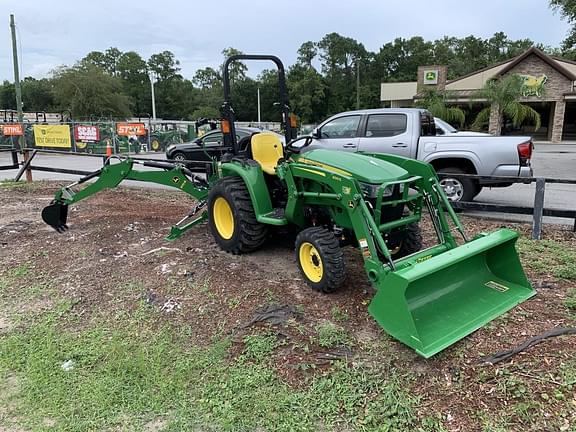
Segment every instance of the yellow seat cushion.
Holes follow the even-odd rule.
[[[268,174],[275,175],[275,170],[278,160],[284,157],[282,143],[276,135],[264,132],[253,135],[251,139],[251,144],[252,158],[259,163],[263,171]]]

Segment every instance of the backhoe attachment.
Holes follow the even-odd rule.
[[[124,180],[131,180],[149,182],[176,188],[190,195],[196,200],[196,204],[189,213],[172,228],[167,240],[174,240],[180,237],[183,233],[206,219],[205,205],[209,189],[208,181],[184,168],[167,162],[145,161],[126,159],[120,159],[118,163],[108,164],[104,167],[57,191],[53,200],[42,212],[42,219],[58,232],[62,233],[68,229],[67,221],[68,211],[68,206],[103,190],[115,188]],[[156,170],[136,170],[132,168],[136,164],[151,168],[156,168]],[[97,179],[78,191],[73,190],[78,186],[92,179]]]

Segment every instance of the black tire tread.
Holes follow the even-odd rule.
[[[305,229],[299,233],[296,239],[296,259],[299,264],[299,249],[300,243],[307,242],[312,243],[317,249],[321,255],[324,269],[324,277],[317,283],[313,283],[307,279],[299,265],[300,270],[308,284],[315,290],[325,293],[331,293],[337,290],[342,284],[345,278],[345,269],[344,256],[338,240],[334,234],[326,228],[320,227],[311,227]]]
[[[411,254],[420,251],[422,247],[423,242],[422,237],[420,226],[418,223],[412,223],[407,225],[401,245],[399,251],[395,254],[393,256],[394,259],[400,258]]]
[[[257,221],[251,198],[248,190],[243,180],[239,177],[225,177],[218,182],[212,189],[209,196],[209,201],[215,195],[222,196],[220,189],[230,196],[231,200],[230,205],[236,210],[234,223],[239,230],[233,243],[220,241],[216,231],[212,224],[209,224],[216,240],[225,251],[236,255],[251,252],[257,249],[263,244],[266,239],[267,233],[267,226]]]

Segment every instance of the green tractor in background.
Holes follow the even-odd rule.
[[[425,357],[432,356],[534,295],[515,250],[516,232],[506,229],[468,239],[448,200],[432,167],[425,163],[392,155],[351,153],[320,149],[307,150],[312,137],[295,138],[296,131],[288,105],[284,68],[278,57],[263,55],[237,55],[227,59],[223,69],[224,99],[221,128],[225,146],[233,149],[220,160],[206,164],[206,177],[196,176],[186,168],[163,162],[123,159],[57,191],[54,201],[41,212],[44,221],[59,231],[65,231],[68,206],[103,189],[115,187],[125,179],[147,181],[172,186],[194,197],[196,202],[190,214],[173,227],[167,239],[174,240],[191,228],[206,220],[216,243],[225,251],[234,254],[250,253],[275,238],[282,229],[296,231],[295,260],[303,278],[312,289],[329,294],[348,282],[343,247],[355,247],[363,258],[366,275],[377,291],[367,310],[387,332]],[[234,114],[230,101],[229,65],[237,60],[271,60],[278,66],[281,114],[286,146],[273,134],[263,132],[253,135],[247,148],[241,152],[235,133]],[[423,250],[419,224],[424,215],[430,216],[437,240],[436,244]],[[430,113],[422,111],[423,123],[435,134],[433,118]],[[158,171],[139,171],[133,168],[137,164],[154,167]],[[98,179],[77,192],[72,189],[92,178]],[[461,245],[453,234],[454,229],[459,232]]]
[[[177,123],[172,123],[164,122],[154,126],[150,134],[150,150],[157,152],[164,151],[169,145],[174,144],[183,143],[186,138],[187,140],[187,132],[182,131],[179,127]]]
[[[105,155],[107,151],[108,146],[111,146],[114,154],[129,154],[127,153],[137,154],[141,152],[141,145],[139,141],[125,136],[120,136],[115,133],[115,123],[105,122],[101,122],[97,124],[100,134],[100,140],[97,142],[76,142],[76,147],[79,152],[84,152],[94,154],[100,154]]]

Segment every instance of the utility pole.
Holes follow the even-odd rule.
[[[360,108],[360,82],[359,69],[359,65],[358,58],[356,58],[356,105],[356,109],[359,110]]]
[[[22,128],[22,131],[24,128],[23,121],[23,117],[22,96],[20,83],[19,70],[17,47],[16,34],[15,23],[13,13],[10,16],[10,22],[12,41],[13,57],[14,73],[14,77],[16,96],[16,102],[18,121]],[[21,150],[25,148],[24,141],[24,137],[22,134],[19,138],[19,145]]]
[[[155,120],[156,120],[156,111],[155,100],[154,81],[153,74],[151,73],[150,72],[149,77],[151,85],[151,90],[152,110],[152,119]]]
[[[261,114],[260,95],[260,90],[258,86],[257,91],[257,101],[258,119],[258,127],[260,127],[261,123]]]

